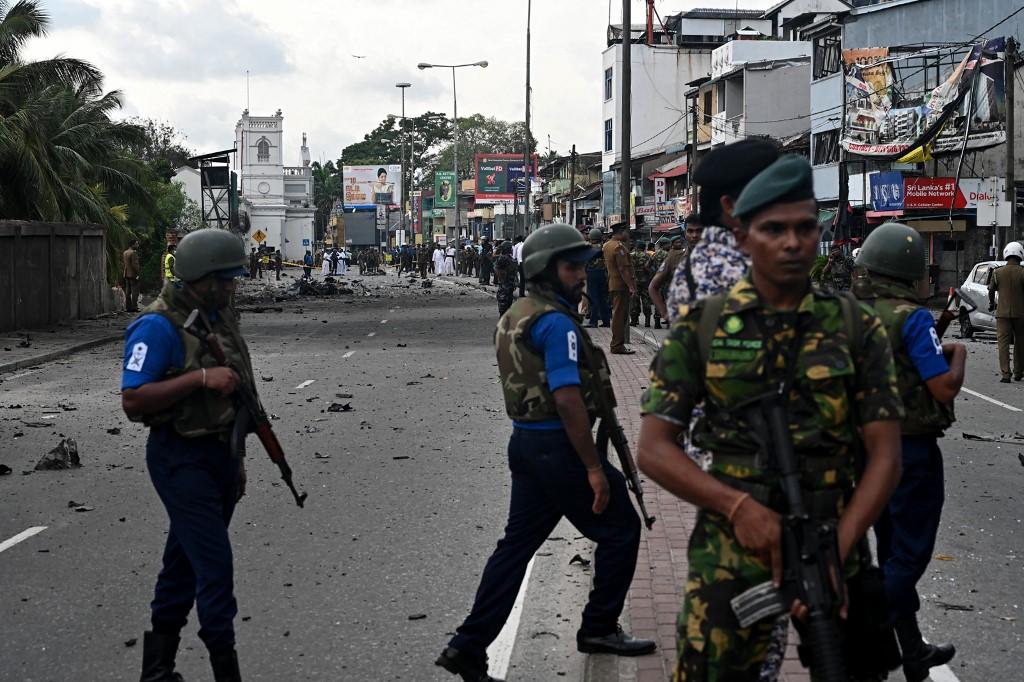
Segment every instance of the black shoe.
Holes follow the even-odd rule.
[[[1013,379],[1016,381],[1020,381],[1024,380],[1024,374],[1016,374],[1018,375],[1014,375]]]
[[[645,317],[644,327],[646,328],[650,328],[651,326],[651,320],[649,316]]]
[[[619,626],[615,632],[601,636],[586,635],[582,632],[577,632],[577,650],[583,653],[608,653],[623,656],[639,656],[653,653],[657,647],[653,640],[637,639],[625,633]]]
[[[915,617],[911,617],[897,622],[895,628],[903,659],[903,669],[907,682],[922,682],[928,678],[930,668],[947,664],[955,655],[955,647],[950,644],[934,645],[924,642]]]
[[[1011,381],[1010,377],[1004,377],[1000,379],[1000,383],[1011,383]]]
[[[629,348],[625,348],[621,350],[615,350],[609,351],[613,354],[631,355],[636,353],[636,351]]]
[[[630,326],[634,326],[635,327],[639,326],[639,321],[638,319],[636,320],[631,320],[630,322]]]
[[[610,323],[601,323],[599,326],[603,328],[608,328],[610,327]]]
[[[434,663],[451,673],[461,676],[464,682],[503,682],[488,675],[486,655],[482,660],[475,660],[451,647],[447,647]]]
[[[655,324],[654,328],[657,329],[661,329],[662,327],[661,319],[657,318],[655,320]],[[667,328],[667,323],[666,326]]]
[[[213,672],[215,682],[241,682],[241,679],[236,651],[233,649],[217,654],[211,654],[211,665]]]
[[[150,631],[144,632],[142,670],[139,682],[184,682],[183,677],[174,671],[176,654],[180,640],[179,636],[162,635]]]

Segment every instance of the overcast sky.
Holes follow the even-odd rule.
[[[246,70],[250,71],[250,110],[255,115],[284,111],[285,164],[298,165],[301,134],[307,132],[313,159],[336,159],[342,147],[360,139],[387,115],[400,113],[400,93],[394,84],[407,81],[406,114],[415,115],[430,110],[452,114],[451,70],[417,70],[417,62],[454,63],[488,60],[490,67],[458,70],[459,116],[477,112],[507,120],[521,120],[524,114],[526,0],[211,0],[41,0],[52,19],[51,34],[30,44],[28,56],[38,58],[62,54],[91,61],[105,72],[107,89],[120,89],[125,95],[125,114],[164,119],[186,134],[189,145],[201,153],[232,147],[235,124],[246,105]],[[564,153],[575,142],[578,151],[597,151],[601,140],[601,60],[609,14],[609,0],[533,0],[532,29],[533,132],[543,151],[550,135],[552,148]],[[656,9],[663,16],[695,7],[736,6],[728,0],[657,0]],[[748,9],[769,7],[775,0],[745,0],[738,5]],[[644,1],[633,0],[633,23],[643,22]],[[611,0],[612,23],[621,20],[621,0]]]

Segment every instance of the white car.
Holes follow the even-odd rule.
[[[971,338],[976,331],[995,332],[996,324],[994,313],[989,311],[988,285],[992,270],[1006,264],[1006,261],[983,261],[975,265],[972,269],[966,280],[960,288],[960,292],[975,309],[969,313],[966,307],[960,307],[959,319],[962,338]]]

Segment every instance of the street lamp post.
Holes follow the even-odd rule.
[[[405,120],[405,89],[412,85],[406,82],[396,83],[396,87],[400,89],[402,94],[401,127],[401,186],[400,199],[401,221],[401,227],[404,243],[407,236],[405,215],[406,205],[406,184],[405,147],[407,139]]]
[[[453,166],[455,185],[455,245],[457,250],[460,238],[461,226],[459,201],[458,152],[458,128],[456,82],[456,68],[478,66],[485,69],[488,65],[488,61],[479,61],[477,62],[453,65],[442,64],[420,63],[416,66],[421,70],[432,68],[448,68],[452,69],[453,93]]]

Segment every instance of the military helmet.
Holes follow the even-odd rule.
[[[542,273],[556,256],[571,254],[574,260],[587,262],[599,253],[600,249],[592,248],[576,228],[564,223],[550,223],[531,233],[525,240],[522,254],[524,275],[529,281]]]
[[[603,231],[599,227],[594,227],[589,231],[588,236],[589,241],[594,242],[598,242],[602,240],[604,235]]]
[[[225,279],[244,275],[248,258],[241,240],[239,236],[226,230],[215,228],[205,228],[189,233],[179,242],[173,269],[176,276],[184,282],[193,282],[216,272]]]
[[[901,280],[914,281],[923,278],[927,272],[927,267],[924,240],[916,230],[904,224],[889,222],[883,224],[870,233],[864,241],[855,263],[871,271]]]

